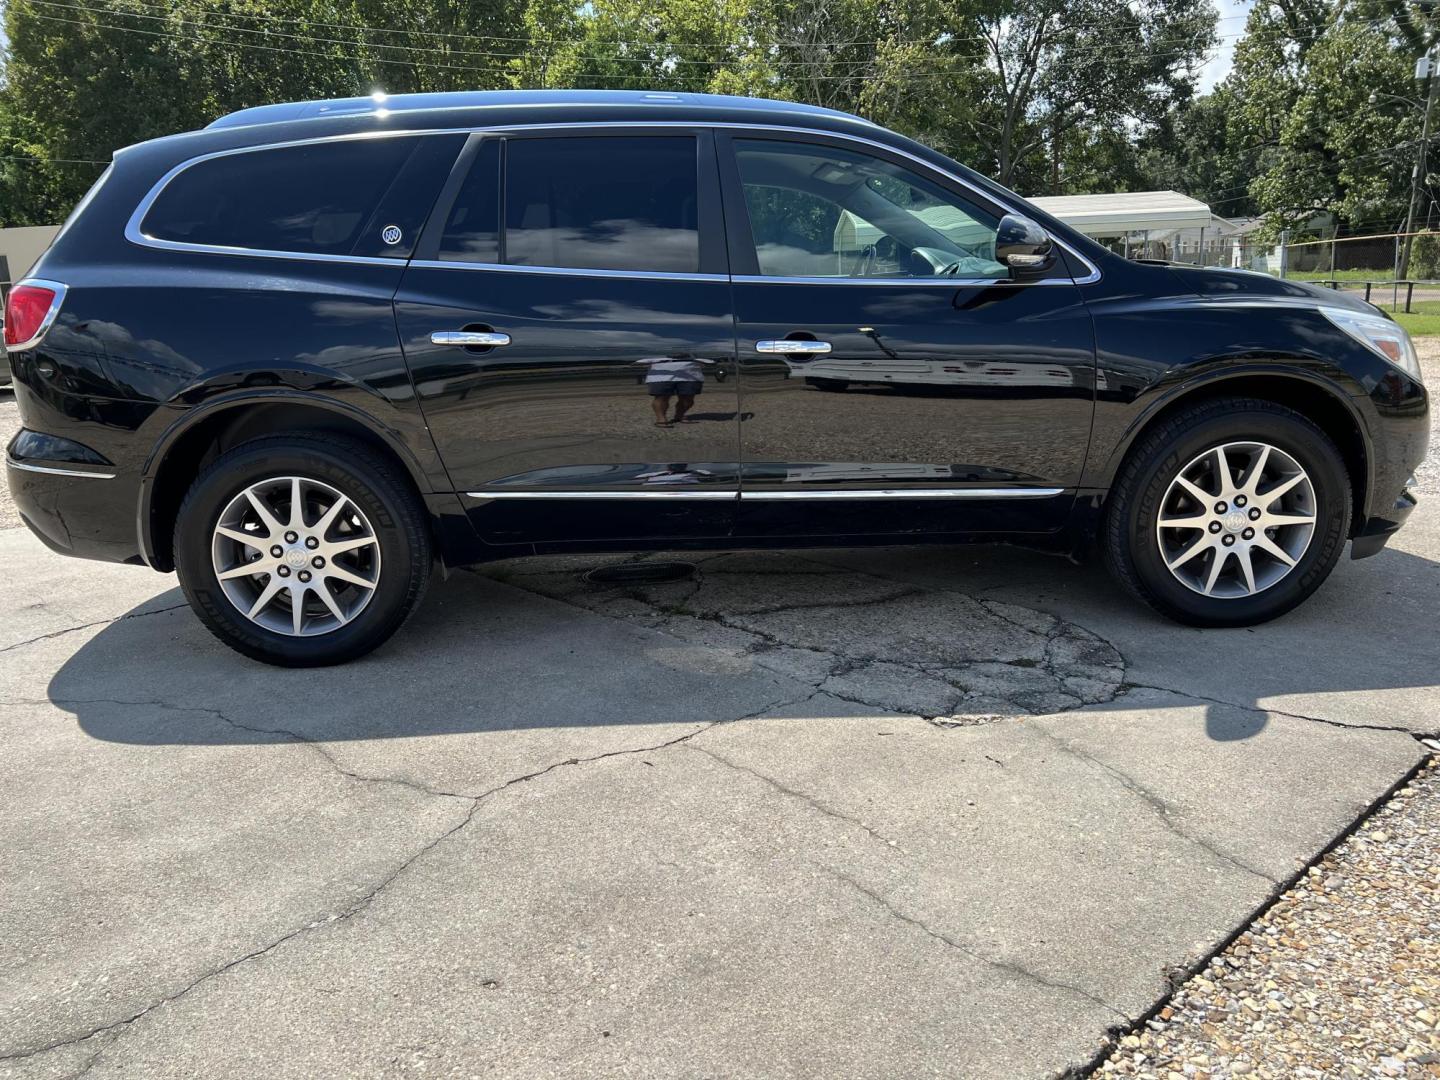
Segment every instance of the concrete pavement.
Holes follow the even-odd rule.
[[[172,577],[53,557],[23,530],[0,528],[0,791],[7,793],[0,821],[0,1076],[468,1076],[1045,1077],[1085,1064],[1110,1030],[1136,1018],[1423,757],[1413,733],[1437,732],[1435,614],[1440,597],[1440,512],[1430,500],[1390,552],[1341,567],[1319,596],[1284,620],[1252,631],[1198,631],[1167,624],[1121,597],[1100,570],[1003,548],[703,556],[696,582],[646,587],[586,585],[577,572],[603,560],[548,559],[498,565],[436,581],[420,614],[383,650],[348,668],[289,672],[258,666],[223,649],[183,607]]]

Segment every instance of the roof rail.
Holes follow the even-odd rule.
[[[740,110],[760,110],[801,115],[824,115],[871,123],[855,115],[817,106],[759,98],[693,93],[597,90],[521,90],[513,91],[467,91],[387,95],[378,91],[370,96],[271,104],[240,110],[221,117],[207,126],[212,129],[351,115],[382,115],[429,110],[510,109],[543,106],[589,105],[631,108],[670,106]]]

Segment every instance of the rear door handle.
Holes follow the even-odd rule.
[[[499,332],[462,330],[460,331],[435,331],[430,334],[430,340],[433,345],[462,347],[493,347],[509,345],[512,341],[508,334]]]
[[[831,353],[832,345],[826,341],[785,339],[786,340],[762,340],[755,343],[756,352],[764,354],[800,354],[819,355]]]

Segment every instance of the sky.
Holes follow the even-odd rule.
[[[1202,93],[1207,92],[1224,79],[1232,66],[1234,47],[1244,29],[1247,16],[1255,0],[1214,0],[1220,18],[1216,28],[1219,41],[1202,71],[1199,88]]]

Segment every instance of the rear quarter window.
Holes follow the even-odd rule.
[[[142,220],[140,231],[150,239],[211,247],[345,256],[360,251],[368,255],[406,257],[419,225],[397,228],[376,216],[390,191],[413,157],[433,158],[435,147],[420,155],[421,137],[392,137],[332,141],[230,153],[196,162],[169,179]]]

